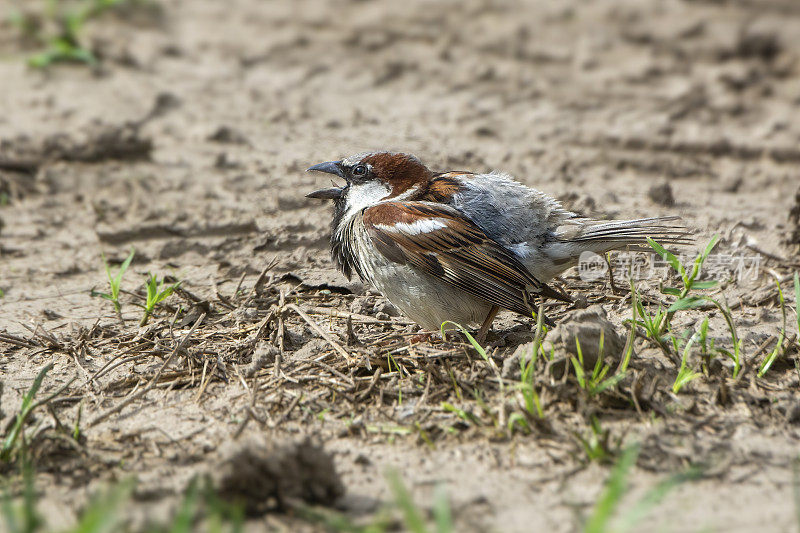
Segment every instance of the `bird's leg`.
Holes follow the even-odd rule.
[[[485,341],[487,335],[493,321],[499,311],[499,306],[492,306],[487,315],[487,316],[477,334],[476,339],[478,343],[482,345]]]
[[[612,265],[610,261],[610,255],[607,251],[603,256],[607,264],[609,277],[610,287],[613,294],[619,294],[614,280],[613,269]]]

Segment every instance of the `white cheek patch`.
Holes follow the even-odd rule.
[[[410,235],[414,235],[432,232],[441,229],[446,228],[447,224],[440,219],[432,218],[420,219],[410,223],[399,222],[392,225],[385,225],[381,224],[376,226],[386,231]]]
[[[371,181],[358,185],[351,185],[347,194],[347,214],[351,215],[365,208],[376,204],[389,194],[390,191],[387,185],[377,181]]]

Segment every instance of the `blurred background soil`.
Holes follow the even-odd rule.
[[[303,170],[312,164],[376,148],[414,153],[435,170],[505,171],[589,216],[616,218],[679,214],[703,246],[713,234],[721,235],[720,253],[761,254],[761,275],[726,289],[750,354],[781,325],[774,296],[756,297],[775,287],[769,269],[781,276],[798,268],[796,198],[800,181],[800,3],[790,0],[489,2],[485,0],[380,2],[358,1],[157,0],[146,7],[111,13],[87,25],[82,38],[99,59],[97,66],[55,65],[42,71],[25,65],[34,48],[8,22],[0,28],[0,298],[0,331],[26,337],[37,324],[56,336],[118,321],[111,304],[89,293],[107,288],[100,252],[118,264],[133,246],[137,253],[123,286],[132,291],[148,271],[181,279],[183,288],[205,299],[250,290],[267,263],[276,260],[273,275],[332,291],[340,309],[372,317],[383,301],[334,271],[327,253],[331,208],[303,196],[326,181]],[[371,513],[388,494],[382,471],[396,466],[419,501],[427,505],[436,483],[445,483],[459,524],[474,530],[572,530],[596,499],[609,470],[595,463],[583,468],[572,447],[538,434],[495,440],[478,431],[451,436],[431,446],[411,436],[348,430],[350,420],[345,411],[326,416],[299,416],[269,429],[252,423],[246,428],[276,441],[315,434],[332,455],[345,494],[336,504],[353,517]],[[798,451],[797,376],[790,364],[775,392],[684,424],[668,416],[610,416],[605,423],[621,438],[652,439],[683,454],[671,467],[698,461],[710,465],[714,474],[676,489],[647,519],[667,531],[785,531],[796,528],[791,465]],[[78,501],[122,471],[137,473],[150,501],[167,508],[192,473],[213,465],[219,449],[231,441],[252,398],[233,372],[229,380],[214,379],[199,396],[196,388],[152,391],[133,407],[86,430],[86,447],[101,451],[78,469],[56,468],[44,490],[51,520],[74,520]],[[3,414],[8,419],[43,364],[55,362],[48,387],[56,387],[81,370],[64,353],[0,344]],[[380,398],[370,416],[404,425],[421,420],[413,405]],[[638,467],[631,478],[635,495],[664,477],[655,463]],[[100,414],[120,398],[86,387],[86,416]],[[614,299],[603,302],[620,332],[630,304]],[[680,409],[718,408],[711,396],[689,396]],[[321,351],[308,334],[287,351]],[[81,362],[85,372],[95,372],[108,360],[99,355]],[[133,331],[141,311],[125,304],[122,314]],[[525,321],[506,315],[499,328],[514,328]],[[0,13],[34,4],[3,1]],[[329,328],[343,340],[347,329],[341,322]],[[784,406],[767,417],[771,399]]]

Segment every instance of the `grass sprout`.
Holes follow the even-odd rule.
[[[547,332],[546,328],[543,323],[543,313],[540,307],[540,311],[537,315],[537,322],[530,357],[520,357],[520,381],[517,387],[520,393],[525,412],[529,416],[544,419],[544,414],[539,395],[534,385],[535,370],[539,355],[543,350],[542,343]],[[513,413],[509,417],[508,426],[510,432],[516,424],[530,430],[528,422],[522,413]]]
[[[581,446],[587,458],[590,462],[609,463],[617,452],[611,448],[609,443],[610,433],[607,429],[603,429],[598,418],[592,414],[589,426],[591,431],[587,437],[576,433],[575,437]]]
[[[118,483],[106,491],[96,494],[80,516],[77,525],[73,528],[73,533],[94,532],[98,533],[102,532],[112,533],[123,523],[123,516],[122,509],[131,496],[135,485],[134,479],[127,479]]]
[[[697,372],[696,372],[688,365],[687,361],[690,351],[692,345],[699,335],[699,332],[694,334],[686,344],[683,350],[678,374],[672,386],[672,391],[677,394],[681,389],[684,386],[693,380],[703,375]],[[676,352],[680,352],[679,341],[674,337],[671,338]]]
[[[390,470],[386,475],[387,481],[394,498],[395,503],[402,513],[405,529],[413,533],[428,533],[429,531],[422,511],[413,500],[410,493],[395,470]],[[455,530],[452,519],[451,509],[444,489],[440,485],[435,492],[432,510],[435,533],[449,533]]]
[[[570,360],[574,369],[579,386],[593,396],[615,386],[626,376],[626,370],[620,370],[607,379],[606,377],[611,367],[603,361],[604,343],[604,333],[601,329],[597,359],[593,368],[591,374],[587,374],[584,368],[584,360],[579,338],[575,337],[577,357],[571,355]]]
[[[102,256],[109,284],[109,293],[103,293],[92,291],[92,296],[97,296],[110,301],[113,305],[118,316],[122,321],[121,312],[121,305],[119,301],[119,297],[122,278],[129,267],[135,255],[135,251],[132,247],[130,253],[120,266],[116,274],[112,274],[111,268],[104,254]]]
[[[43,518],[36,508],[36,495],[33,470],[30,463],[27,459],[23,461],[23,488],[21,505],[15,506],[9,494],[4,490],[0,510],[7,533],[32,533],[41,529],[44,524]]]
[[[446,321],[441,324],[440,331],[443,338],[445,337],[445,326],[449,324],[454,326],[463,334],[464,334],[468,341],[477,352],[481,356],[483,360],[487,362],[492,369],[499,380],[501,392],[502,394],[504,391],[504,385],[500,370],[494,360],[488,355],[486,351],[470,333],[465,327],[460,324],[450,321]]]
[[[198,530],[222,532],[226,530],[234,532],[242,530],[243,518],[243,510],[238,506],[221,501],[209,482],[201,483],[195,478],[190,482],[174,516],[163,523],[151,523],[143,530],[153,532],[187,533]],[[126,520],[125,511],[132,498],[136,483],[133,478],[126,478],[95,494],[78,515],[76,524],[65,530],[65,533],[111,533],[121,528]],[[28,465],[23,471],[25,486],[20,506],[15,506],[8,495],[4,495],[0,510],[6,530],[10,533],[36,533],[50,530],[37,509],[37,494],[34,488],[34,470]]]
[[[733,353],[721,347],[716,347],[715,350],[731,359],[734,365],[732,375],[734,379],[738,376],[742,366],[742,354],[741,350],[742,346],[742,341],[739,337],[735,326],[730,308],[727,304],[723,306],[720,302],[707,296],[706,299],[717,307],[725,320],[730,332],[733,344]]]
[[[705,317],[698,331],[698,338],[701,349],[701,357],[703,361],[703,365],[707,372],[708,364],[709,364],[714,352],[714,339],[709,339],[708,334],[709,321],[708,317]]]
[[[433,499],[430,512],[425,511],[417,505],[396,470],[391,469],[386,472],[385,477],[392,495],[392,500],[382,507],[368,523],[361,525],[354,523],[353,519],[340,511],[329,508],[305,505],[299,506],[297,510],[299,516],[309,522],[321,526],[327,531],[353,533],[381,533],[398,530],[414,533],[450,533],[456,530],[453,520],[453,516],[447,493],[443,485],[439,484],[434,488]],[[393,510],[400,511],[400,521],[393,520],[391,516]]]
[[[640,445],[634,445],[625,449],[612,469],[604,489],[584,525],[583,532],[588,533],[605,533],[609,532],[622,533],[633,530],[640,530],[637,526],[641,521],[672,489],[689,480],[696,479],[699,475],[699,470],[691,469],[685,472],[672,475],[663,480],[650,489],[636,502],[625,508],[621,508],[622,500],[629,491],[629,478],[631,471],[637,460],[640,452]]]
[[[768,371],[777,358],[781,354],[785,338],[786,331],[787,317],[783,292],[779,280],[776,280],[782,317],[782,325],[775,348],[767,356],[761,364],[757,373],[758,377],[763,377]],[[795,284],[795,290],[798,290]]]
[[[488,415],[496,430],[511,433],[517,428],[526,433],[531,431],[531,419],[544,419],[544,413],[539,395],[535,388],[534,381],[536,367],[540,354],[544,354],[543,341],[547,333],[544,323],[544,315],[542,305],[538,313],[534,314],[536,325],[530,357],[520,356],[520,381],[513,386],[519,394],[522,412],[511,412],[505,422],[505,427],[501,428],[501,416],[497,416],[486,403],[478,391],[473,391],[473,396],[484,414]],[[505,397],[506,387],[499,368],[495,362],[467,329],[458,323],[447,321],[442,324],[441,333],[444,338],[445,328],[448,324],[452,325],[461,332],[476,351],[489,365],[497,377],[500,388],[501,397]],[[442,402],[442,408],[457,415],[466,425],[483,425],[480,420],[475,414],[458,408],[447,402]],[[500,406],[498,413],[505,407]]]
[[[469,332],[463,325],[450,321],[444,321],[439,329],[443,339],[445,336],[445,328],[448,324],[454,326],[463,334],[464,334],[468,341],[480,356],[487,362],[490,360],[485,350]]]
[[[702,328],[704,332],[701,339],[705,369],[713,353],[719,353],[729,358],[733,363],[732,377],[736,379],[742,367],[742,342],[739,338],[729,306],[705,294],[691,294],[692,290],[704,290],[713,288],[719,283],[715,280],[707,281],[698,281],[698,277],[706,260],[718,241],[718,236],[714,235],[704,249],[695,259],[690,271],[686,270],[677,257],[652,239],[648,238],[648,243],[680,276],[683,287],[661,287],[661,293],[668,295],[675,296],[676,300],[666,309],[660,306],[654,315],[647,313],[640,301],[635,303],[641,319],[636,323],[644,328],[648,337],[656,343],[673,362],[679,359],[683,374],[680,378],[684,380],[690,376],[690,370],[685,369],[685,357],[680,357],[679,345],[671,331],[671,323],[675,314],[679,311],[697,308],[711,304],[717,308],[725,320],[730,332],[733,346],[731,351],[712,344],[710,350],[707,341],[707,323]]]
[[[156,275],[150,274],[145,284],[146,288],[146,300],[144,306],[144,314],[140,322],[140,326],[146,325],[149,318],[155,310],[156,306],[170,296],[180,285],[180,281],[165,287],[165,280],[158,281]]]
[[[795,272],[794,277],[795,306],[795,312],[797,325],[798,335],[795,339],[800,342],[800,279],[797,272]]]
[[[711,239],[702,253],[697,256],[693,263],[691,272],[687,272],[677,257],[652,239],[648,238],[648,242],[653,249],[677,271],[683,283],[683,288],[662,287],[661,292],[669,295],[678,296],[676,300],[667,310],[664,318],[661,322],[661,334],[669,329],[673,316],[677,311],[702,306],[705,302],[705,297],[697,295],[689,295],[693,289],[709,289],[714,287],[719,283],[715,280],[707,281],[696,281],[703,264],[719,240],[718,235],[714,235]]]
[[[34,410],[48,401],[54,396],[51,396],[44,400],[38,402],[34,402],[35,397],[39,390],[47,373],[53,369],[53,363],[49,363],[39,371],[27,393],[25,394],[20,408],[13,423],[2,440],[2,446],[0,449],[0,462],[10,462],[20,451],[24,446],[19,443],[20,439],[24,440],[24,427]]]
[[[625,348],[623,357],[618,368],[618,372],[626,372],[633,355],[634,347],[634,343],[636,336],[637,312],[637,305],[638,303],[636,289],[631,277],[630,283],[631,289],[631,302],[632,314],[629,333]]]
[[[464,421],[468,425],[482,425],[480,419],[476,415],[471,412],[464,410],[453,405],[447,402],[442,402],[441,406],[445,411],[450,412],[454,414]]]
[[[142,2],[139,0],[85,0],[69,3],[56,0],[48,0],[42,15],[24,13],[20,11],[14,12],[7,18],[23,37],[36,41],[44,49],[28,58],[28,64],[35,68],[46,68],[56,63],[80,63],[91,66],[97,65],[98,59],[94,52],[85,44],[86,40],[83,35],[86,23],[113,9]],[[48,24],[39,19],[50,20]]]

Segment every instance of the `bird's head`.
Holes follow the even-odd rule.
[[[311,198],[334,200],[338,208],[345,212],[360,210],[385,200],[409,200],[422,193],[433,176],[432,172],[413,155],[387,152],[373,152],[359,154],[337,161],[332,161],[314,165],[306,170],[329,173],[345,180],[346,184],[318,190],[305,195]]]

